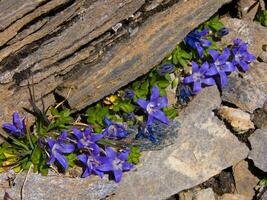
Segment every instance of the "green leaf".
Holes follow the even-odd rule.
[[[163,109],[163,110],[166,115],[169,119],[173,119],[178,116],[178,114],[177,109],[176,109],[172,107],[166,107],[164,108]]]
[[[141,155],[141,150],[139,146],[134,146],[130,149],[130,153],[128,157],[128,162],[133,164],[135,165],[139,163],[139,159]]]
[[[258,12],[256,16],[256,21],[260,22],[262,25],[267,27],[267,10],[262,10]]]
[[[69,154],[65,156],[68,162],[68,164],[70,168],[74,167],[75,163],[75,162],[77,159],[76,158],[76,154],[72,153],[70,154]]]

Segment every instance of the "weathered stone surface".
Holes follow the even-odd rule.
[[[249,159],[252,159],[255,165],[255,166],[264,171],[267,172],[267,156],[266,152],[267,146],[267,129],[257,129],[249,138],[252,150],[249,153]]]
[[[27,81],[28,77],[32,75],[36,90],[36,95],[39,101],[40,96],[44,95],[46,104],[53,104],[52,93],[57,87],[59,93],[65,97],[72,87],[69,103],[73,109],[80,109],[115,91],[145,73],[158,63],[174,49],[176,44],[182,40],[188,32],[215,13],[222,5],[231,0],[190,0],[186,1],[172,0],[167,5],[163,2],[155,9],[146,12],[143,7],[151,1],[139,0],[112,0],[108,1],[98,0],[91,2],[84,0],[54,0],[46,2],[17,20],[13,19],[10,26],[0,33],[0,61],[0,93],[6,95],[0,95],[0,121],[5,115],[9,118],[14,110],[19,110],[24,106],[28,106]],[[122,28],[114,28],[119,24],[123,24]]]
[[[254,187],[258,185],[259,179],[252,174],[249,169],[248,163],[245,161],[243,160],[234,166],[233,167],[233,173],[235,181],[236,188],[236,192],[241,195],[248,197],[249,199],[253,199],[253,198],[255,194]]]
[[[267,32],[266,28],[252,21],[248,20],[240,20],[235,18],[225,17],[221,19],[223,20],[222,21],[227,28],[229,28],[229,34],[224,37],[223,36],[222,42],[223,42],[227,44],[231,43],[234,38],[240,38],[248,44],[250,50],[256,57],[259,56],[262,51],[262,45],[266,44],[267,38]]]
[[[251,200],[251,199],[245,196],[237,194],[227,194],[227,193],[223,195],[218,198],[218,200]]]
[[[247,20],[253,21],[255,17],[260,4],[259,1],[251,0],[239,0],[237,4],[239,13],[238,13],[240,18]]]
[[[206,189],[198,191],[195,195],[194,193],[194,200],[216,200],[215,195],[212,189],[213,188],[208,188]]]
[[[261,108],[267,99],[267,64],[255,62],[251,64],[251,68],[248,72],[243,75],[243,78],[241,78],[235,74],[232,74],[229,78],[229,82],[222,91],[222,100],[231,103],[235,105],[244,111],[251,112],[251,113],[257,108]]]
[[[232,108],[225,106],[223,106],[218,109],[218,114],[220,117],[221,118],[230,124],[234,131],[241,134],[248,131],[250,129],[254,129],[254,125],[250,118],[250,114],[247,113],[239,109]]]
[[[179,200],[192,200],[193,198],[193,192],[190,190],[186,191],[183,191],[179,193]]]
[[[60,195],[61,199],[96,199],[114,193],[114,195],[109,198],[118,200],[122,199],[133,200],[153,200],[164,199],[183,190],[190,188],[203,182],[217,174],[222,170],[234,164],[247,157],[248,150],[245,144],[240,143],[237,139],[214,114],[213,110],[219,107],[221,103],[220,94],[216,87],[202,89],[204,90],[194,98],[176,120],[181,123],[181,127],[173,129],[177,134],[174,144],[159,151],[148,152],[142,157],[141,164],[138,165],[135,170],[125,174],[121,183],[117,185],[113,181],[99,180],[95,177],[91,177],[86,179],[73,179],[60,177],[56,176],[42,177],[38,175],[29,175],[24,191],[25,199],[52,199]],[[10,192],[10,194],[17,198],[19,194],[18,189],[20,184],[16,184],[16,191]],[[18,180],[22,179],[20,174]]]
[[[260,129],[265,129],[263,128],[267,129],[267,101],[266,101],[263,107],[264,108],[257,109],[253,114],[253,121],[256,127]]]

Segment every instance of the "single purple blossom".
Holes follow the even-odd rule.
[[[217,35],[220,37],[222,37],[228,34],[229,34],[229,29],[224,27],[225,28],[221,28],[219,31],[218,29]]]
[[[180,104],[184,105],[186,104],[190,101],[190,97],[194,96],[193,95],[192,91],[190,87],[190,86],[183,84],[179,84],[177,88],[177,98],[180,103]]]
[[[204,56],[204,47],[208,47],[211,46],[212,42],[206,39],[205,40],[205,36],[209,33],[209,29],[206,28],[201,31],[200,31],[196,29],[189,33],[184,40],[186,44],[192,48],[197,50],[200,57],[203,58]]]
[[[166,73],[170,73],[173,72],[174,66],[174,64],[170,63],[166,64],[163,64],[157,67],[157,72],[160,76],[164,76]]]
[[[77,140],[77,145],[78,149],[86,148],[87,149],[95,153],[99,153],[100,150],[99,149],[98,144],[97,146],[96,142],[104,137],[104,135],[100,134],[93,134],[91,128],[87,128],[83,131],[78,130],[80,129],[74,128],[72,130]]]
[[[82,154],[77,156],[78,159],[85,165],[85,169],[82,175],[83,179],[84,178],[88,176],[93,173],[101,177],[102,178],[104,174],[103,172],[98,170],[97,167],[101,164],[99,160],[99,155],[94,153],[90,154]]]
[[[233,41],[234,45],[232,50],[233,52],[234,57],[232,62],[235,66],[239,66],[245,72],[249,70],[249,63],[255,60],[256,58],[255,56],[250,53],[249,54],[248,48],[246,43],[242,42],[242,40],[238,38]]]
[[[117,123],[111,121],[106,117],[104,117],[104,122],[106,126],[106,127],[103,132],[102,134],[105,136],[106,136],[112,139],[118,139],[125,138],[128,134],[128,133],[125,128],[121,125]]]
[[[160,97],[160,95],[158,87],[154,86],[152,88],[152,92],[150,97],[150,101],[146,101],[145,99],[137,99],[137,104],[148,113],[148,116],[147,125],[150,126],[152,125],[155,119],[160,121],[166,124],[169,124],[169,120],[161,109],[167,106],[168,104],[168,100],[166,96]]]
[[[73,144],[69,144],[65,143],[67,138],[67,132],[65,131],[63,131],[57,140],[52,139],[48,139],[47,141],[50,151],[50,158],[47,164],[50,165],[56,161],[57,160],[61,166],[65,169],[69,168],[68,167],[68,163],[67,160],[63,154],[67,154],[71,153],[75,150],[75,146]]]
[[[125,91],[124,98],[132,100],[134,98],[135,94],[133,90],[128,89],[126,90]]]
[[[97,167],[97,170],[104,172],[113,172],[115,180],[117,183],[121,181],[122,175],[124,171],[128,171],[132,169],[133,167],[133,165],[127,162],[128,156],[130,152],[127,150],[124,151],[120,153],[116,153],[112,148],[108,147],[106,147],[105,151],[106,155],[105,157],[101,157],[100,160],[101,160],[103,164]]]
[[[209,52],[212,58],[213,58],[213,63],[209,66],[211,66],[209,70],[207,71],[206,75],[211,76],[213,76],[218,75],[220,79],[220,85],[222,89],[227,83],[228,81],[227,75],[232,72],[235,71],[235,66],[232,64],[233,63],[228,61],[231,54],[229,48],[225,48],[221,54],[218,51],[214,50],[209,50]]]
[[[21,136],[19,137],[25,136],[26,128],[25,121],[25,117],[24,119],[20,118],[19,114],[17,113],[19,112],[14,112],[13,117],[13,122],[11,123],[4,123],[2,126],[3,129],[7,131],[7,132],[12,134],[16,136]]]
[[[203,83],[205,85],[211,86],[216,84],[215,80],[211,77],[207,77],[207,75],[206,74],[209,68],[209,64],[206,62],[204,62],[200,68],[197,63],[193,62],[192,63],[192,74],[189,76],[185,77],[183,81],[185,85],[186,84],[193,84],[193,91],[191,91],[195,94],[201,91]]]

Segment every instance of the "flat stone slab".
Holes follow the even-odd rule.
[[[30,173],[24,188],[24,198],[29,200],[52,199],[99,199],[112,194],[111,199],[122,200],[148,200],[153,200],[164,199],[182,190],[190,188],[203,182],[217,174],[222,170],[237,163],[241,160],[247,157],[248,149],[245,144],[241,143],[237,139],[214,114],[213,110],[219,107],[221,103],[220,94],[216,87],[205,89],[193,99],[177,119],[182,126],[172,130],[177,132],[177,137],[173,145],[166,147],[159,151],[153,151],[145,153],[142,157],[141,163],[132,171],[125,174],[121,183],[116,185],[113,181],[107,181],[107,178],[101,180],[96,177],[92,177],[84,179],[76,178],[74,179],[57,176],[52,176],[44,177]],[[16,186],[12,189],[7,189],[10,196],[16,199],[19,198],[21,184],[25,175],[18,175]]]
[[[263,107],[264,104],[267,99],[267,63],[260,63],[256,62],[251,64],[251,68],[248,72],[243,75],[243,79],[236,74],[232,74],[229,78],[229,82],[223,90],[222,93],[222,100],[233,104],[245,111],[252,113],[255,109]]]
[[[249,159],[252,159],[255,165],[255,166],[264,171],[267,172],[267,156],[266,152],[267,148],[267,129],[257,129],[249,138],[252,150],[249,153]]]

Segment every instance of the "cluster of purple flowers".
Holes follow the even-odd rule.
[[[104,119],[106,126],[102,134],[94,134],[91,128],[87,128],[82,131],[76,128],[72,128],[72,132],[75,138],[67,138],[67,132],[63,131],[57,140],[52,139],[48,139],[47,144],[48,142],[50,157],[48,163],[49,165],[57,161],[64,169],[68,169],[68,163],[66,158],[64,155],[76,151],[77,155],[77,159],[81,162],[84,167],[84,171],[81,177],[86,177],[92,174],[96,174],[102,178],[105,172],[113,172],[114,177],[116,182],[120,182],[123,172],[131,170],[133,167],[133,165],[127,162],[129,151],[125,150],[120,153],[115,152],[112,148],[106,146],[104,150],[96,143],[104,137],[111,139],[120,139],[127,136],[127,132],[122,125],[115,123],[111,121],[107,118]]]
[[[184,78],[184,84],[192,84],[193,88],[193,93],[198,93],[203,86],[209,86],[216,85],[216,80],[220,88],[223,88],[227,84],[228,80],[227,76],[231,73],[238,69],[245,72],[249,69],[249,63],[255,60],[255,56],[249,53],[248,49],[247,44],[240,39],[234,39],[231,49],[227,47],[220,53],[219,51],[215,50],[209,50],[209,53],[212,58],[212,60],[210,63],[204,62],[201,67],[196,63],[192,61],[192,74]]]
[[[25,135],[26,130],[25,119],[22,119],[17,112],[14,112],[13,117],[13,122],[11,123],[4,123],[2,126],[3,129],[9,133],[15,136],[22,137],[26,136]]]

